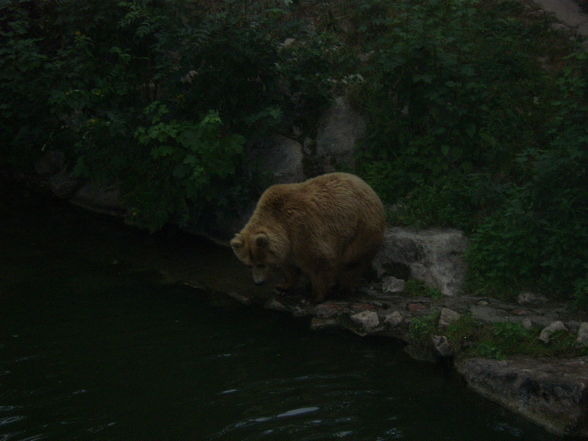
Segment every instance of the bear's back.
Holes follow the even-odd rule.
[[[334,233],[338,235],[346,236],[356,233],[360,226],[375,231],[383,231],[385,224],[384,208],[378,196],[368,184],[360,178],[352,174],[336,172],[322,175],[312,178],[300,183],[275,185],[267,189],[260,199],[257,209],[259,215],[263,217],[270,216],[285,226],[291,231],[296,230],[311,231],[315,235]]]

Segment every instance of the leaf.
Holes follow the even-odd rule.
[[[177,152],[177,148],[174,147],[170,145],[161,145],[151,149],[151,156],[155,159],[160,158],[167,157],[171,156]]]

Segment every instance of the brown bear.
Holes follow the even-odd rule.
[[[252,268],[253,281],[257,284],[262,284],[267,280],[271,270],[280,269],[287,277],[283,289],[289,289],[295,285],[300,272],[309,277],[315,302],[321,302],[335,286],[344,291],[349,291],[355,286],[377,252],[383,240],[385,225],[385,214],[383,204],[372,188],[359,177],[346,173],[329,173],[298,183],[273,185],[262,194],[251,217],[245,226],[229,243],[240,261]]]

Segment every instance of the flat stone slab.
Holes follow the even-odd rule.
[[[462,360],[456,363],[456,368],[463,376],[470,387],[482,395],[528,418],[551,432],[561,436],[569,436],[588,437],[588,356],[572,359],[541,359],[519,358],[508,360],[494,360],[475,358]]]

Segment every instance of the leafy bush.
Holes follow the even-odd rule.
[[[293,17],[294,6],[284,0],[268,0],[263,2],[154,0],[109,3],[92,0],[82,3],[70,0],[41,2],[10,0],[1,5],[0,92],[5,99],[0,109],[3,130],[0,139],[12,164],[27,168],[46,150],[64,150],[76,174],[98,182],[119,183],[127,204],[133,208],[134,222],[155,230],[171,219],[180,221],[196,215],[194,209],[214,211],[230,205],[229,199],[250,190],[241,188],[252,180],[244,174],[245,146],[259,138],[308,120],[306,108],[318,110],[328,100],[330,71],[338,58],[336,48],[328,53],[324,49],[331,44],[327,35],[313,33],[304,22]],[[284,47],[285,37],[298,38],[296,44]],[[292,15],[285,26],[281,23],[286,15]]]
[[[519,155],[518,160],[523,167],[525,181],[514,188],[507,196],[502,206],[475,231],[469,258],[472,265],[472,288],[480,290],[504,290],[510,288],[532,288],[541,289],[569,298],[574,291],[580,302],[585,302],[582,281],[587,277],[588,247],[588,142],[588,128],[585,123],[588,113],[588,76],[588,57],[583,54],[577,56],[556,83],[560,88],[559,100],[553,103],[555,117],[547,127],[552,135],[551,141],[545,145],[530,147]]]
[[[359,159],[361,173],[392,206],[391,221],[420,227],[445,226],[462,228],[473,236],[469,257],[471,271],[470,289],[479,292],[508,295],[522,288],[542,290],[569,299],[574,292],[583,300],[581,280],[585,280],[588,243],[588,170],[586,56],[552,30],[545,19],[528,16],[521,2],[510,1],[446,0],[396,1],[377,22],[377,36],[369,38],[372,54],[364,73],[366,81],[361,93],[367,97],[364,106],[371,122]]]
[[[419,281],[415,279],[410,279],[406,281],[405,291],[408,295],[420,297],[428,297],[438,299],[443,298],[443,294],[437,289],[428,287],[424,283]]]

